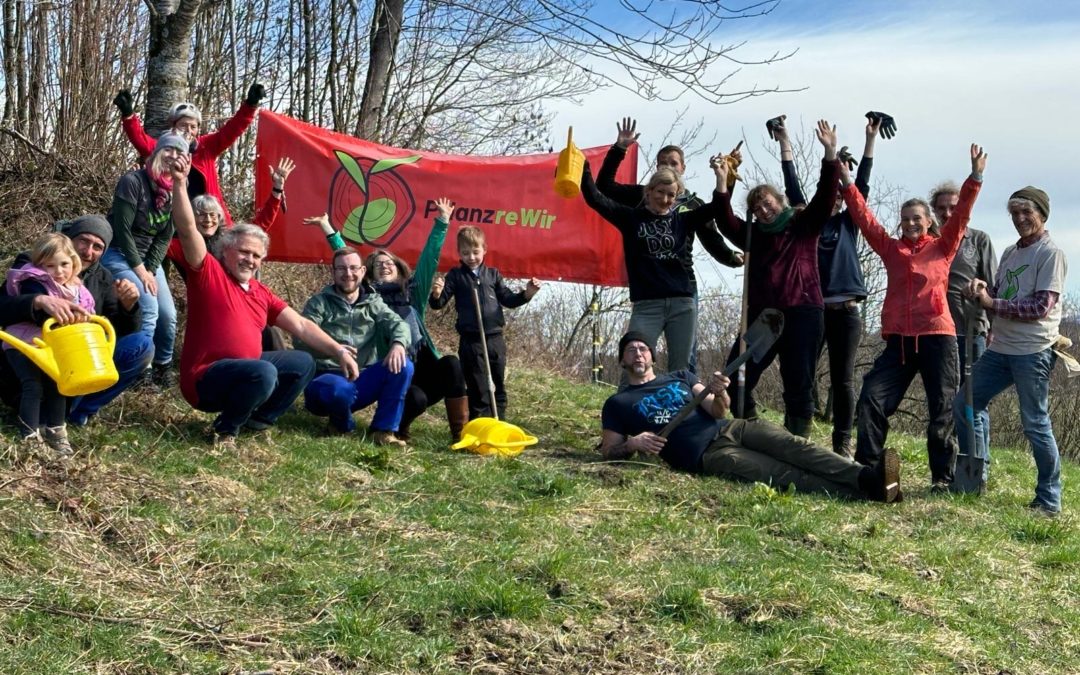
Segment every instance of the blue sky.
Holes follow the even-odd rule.
[[[842,143],[861,150],[865,111],[882,109],[897,118],[898,136],[877,142],[874,184],[897,186],[905,197],[923,196],[941,179],[963,180],[969,169],[967,149],[972,141],[982,144],[990,155],[986,178],[971,224],[990,233],[998,255],[1016,238],[1004,206],[1013,190],[1031,183],[1046,190],[1052,199],[1048,229],[1073,261],[1080,253],[1080,197],[1076,154],[1080,152],[1080,95],[1075,78],[1080,69],[1080,3],[1018,2],[1001,1],[936,3],[926,1],[817,3],[786,0],[766,16],[726,23],[716,36],[717,43],[745,43],[736,54],[747,59],[799,49],[793,57],[779,63],[744,68],[732,77],[731,88],[774,87],[805,90],[792,93],[772,94],[722,106],[710,105],[691,95],[674,103],[645,102],[620,89],[606,89],[585,98],[580,105],[556,103],[553,137],[558,138],[567,125],[575,126],[575,141],[584,146],[607,145],[615,139],[615,121],[625,114],[638,118],[644,148],[678,141],[683,133],[671,123],[680,111],[689,122],[703,120],[706,139],[716,134],[714,147],[690,147],[699,153],[688,160],[689,187],[702,194],[711,190],[704,164],[707,153],[730,149],[741,137],[760,158],[772,144],[763,133],[765,119],[783,113],[808,127],[820,116],[837,124]],[[730,272],[704,259],[698,266],[710,284],[741,285]],[[1067,284],[1070,292],[1080,291],[1080,271],[1074,271]],[[877,213],[884,225],[896,224],[896,212]]]

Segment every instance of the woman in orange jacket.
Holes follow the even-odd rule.
[[[882,258],[888,279],[881,321],[886,347],[865,377],[857,406],[858,435],[855,459],[860,463],[876,467],[883,456],[890,416],[896,411],[916,374],[922,375],[928,407],[927,445],[932,485],[935,490],[947,489],[952,480],[952,462],[955,448],[949,439],[952,421],[951,404],[959,382],[955,329],[946,298],[950,265],[962,241],[981,182],[987,156],[979,145],[970,145],[971,174],[962,187],[957,207],[938,234],[929,204],[920,199],[910,199],[900,207],[900,236],[893,239],[875,218],[854,185],[847,167],[841,163],[842,193],[852,218],[873,250]]]

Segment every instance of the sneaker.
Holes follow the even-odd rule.
[[[403,440],[397,437],[393,431],[374,431],[373,437],[373,441],[376,445],[383,446],[394,446],[403,449],[408,447],[407,443]]]
[[[931,494],[946,494],[951,492],[951,482],[941,479],[933,480],[930,489]]]
[[[48,457],[51,453],[49,448],[39,431],[35,431],[28,435],[24,435],[19,441],[17,446],[18,454],[23,457]]]
[[[1028,508],[1036,515],[1042,516],[1048,518],[1057,518],[1060,514],[1060,509],[1053,509],[1042,503],[1034,500],[1028,504]]]
[[[44,434],[44,442],[55,452],[57,456],[62,458],[71,456],[74,452],[66,431],[66,426],[61,425],[56,427],[45,427]]]
[[[224,451],[231,451],[236,450],[236,436],[233,434],[226,434],[215,432],[213,432],[211,438],[211,445],[215,450]]]
[[[886,448],[882,460],[882,468],[883,500],[887,503],[893,503],[902,500],[902,494],[900,488],[900,460],[898,451],[893,448]]]
[[[169,389],[175,387],[177,383],[176,375],[169,363],[163,364],[156,363],[152,365],[151,383],[160,389]]]

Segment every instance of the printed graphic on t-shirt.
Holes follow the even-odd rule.
[[[974,267],[977,263],[978,256],[975,244],[970,237],[965,237],[962,241],[958,254],[959,257],[966,263]]]
[[[649,254],[656,259],[673,259],[678,257],[675,247],[675,237],[672,227],[672,220],[667,218],[644,222],[639,226],[638,237],[644,240]]]
[[[1006,272],[1006,287],[1000,296],[1006,300],[1012,300],[1016,295],[1019,289],[1019,277],[1029,266],[1027,263],[1015,269],[1008,269]]]
[[[644,397],[635,404],[634,408],[637,413],[653,424],[664,425],[671,421],[680,408],[689,400],[689,396],[679,382],[673,382],[653,394]]]

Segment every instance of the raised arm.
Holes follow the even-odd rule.
[[[949,254],[955,254],[959,247],[969,222],[974,204],[981,188],[983,174],[986,164],[987,156],[982,147],[975,144],[970,145],[971,173],[962,186],[956,208],[941,229],[941,244]]]
[[[217,158],[235,142],[253,122],[260,102],[265,95],[265,90],[261,84],[255,83],[249,88],[247,96],[237,112],[219,129],[215,132],[203,135],[199,139],[199,143],[204,152],[208,152],[212,157]]]
[[[114,105],[118,108],[121,116],[122,128],[126,136],[141,158],[148,157],[155,147],[155,140],[146,133],[138,116],[134,114],[134,101],[129,89],[121,89],[113,100]]]
[[[275,221],[281,208],[284,197],[284,187],[288,177],[295,168],[295,164],[289,157],[282,157],[276,167],[270,167],[272,186],[272,192],[255,217],[253,223],[267,231]]]
[[[865,200],[869,195],[869,183],[872,170],[875,144],[881,125],[881,119],[870,119],[865,128],[865,139],[862,159],[859,165],[855,180],[855,185]]]
[[[629,118],[623,118],[622,122],[617,124],[617,140],[607,153],[596,177],[596,184],[601,193],[620,204],[631,207],[636,206],[642,201],[644,192],[642,186],[635,184],[627,184],[617,183],[615,179],[617,171],[630,147],[636,142],[640,135],[636,130],[636,120]]]
[[[771,137],[780,144],[781,163],[785,192],[789,202],[793,206],[798,206],[806,203],[806,199],[802,189],[795,165],[793,149],[785,123],[786,115],[781,115],[769,120],[766,125]]]
[[[600,192],[593,180],[590,165],[586,160],[583,170],[581,185],[582,195],[587,205],[599,214],[606,220],[622,230],[622,223],[628,223],[632,208],[614,201]]]
[[[714,207],[715,221],[720,232],[737,246],[741,247],[740,242],[745,241],[744,233],[747,223],[735,214],[731,205],[731,195],[727,186],[728,181],[729,165],[724,156],[710,158],[710,167],[716,172],[717,180],[717,185],[713,199],[715,203]]]
[[[880,256],[884,256],[889,244],[890,237],[871,212],[863,196],[854,185],[848,167],[842,162],[838,162],[842,186],[841,193],[844,198],[851,219],[860,230],[873,250]]]
[[[189,268],[196,271],[201,269],[207,254],[206,242],[196,228],[194,215],[187,192],[187,179],[190,168],[190,158],[186,155],[182,155],[174,162],[171,172],[173,180],[172,219],[183,250],[184,258]]]
[[[819,230],[831,215],[839,191],[840,181],[840,166],[842,162],[838,162],[836,144],[837,138],[836,127],[831,125],[825,120],[819,120],[814,133],[824,148],[824,154],[820,177],[814,196],[799,217],[798,222],[804,226]]]
[[[422,322],[426,312],[441,254],[455,204],[446,198],[439,198],[435,203],[439,211],[419,258],[411,280],[411,304]]]

